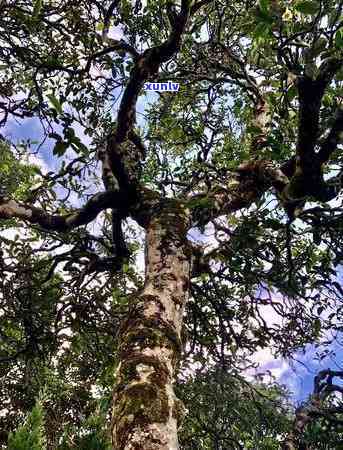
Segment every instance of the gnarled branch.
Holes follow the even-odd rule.
[[[28,222],[32,224],[39,224],[43,229],[64,232],[89,223],[95,219],[100,212],[108,208],[115,208],[120,209],[126,206],[127,200],[127,196],[121,192],[107,191],[94,196],[80,209],[65,215],[50,214],[39,208],[27,204],[16,202],[15,200],[4,197],[0,198],[0,219],[6,219],[17,218]]]

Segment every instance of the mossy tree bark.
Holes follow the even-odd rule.
[[[186,236],[190,214],[174,201],[166,201],[164,207],[151,217],[146,226],[146,269],[144,289],[133,299],[128,316],[123,321],[120,332],[119,363],[117,374],[117,385],[114,392],[112,431],[113,447],[118,450],[178,450],[177,428],[183,406],[174,394],[173,382],[181,352],[181,331],[183,314],[188,295],[190,271],[190,254]]]

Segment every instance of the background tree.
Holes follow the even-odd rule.
[[[4,344],[1,354],[5,382],[11,383],[15,369],[27,375],[27,390],[38,366],[31,360],[51,354],[50,368],[59,383],[59,363],[69,372],[69,380],[83,388],[64,399],[63,405],[82,399],[81,410],[91,403],[90,386],[115,379],[112,418],[113,448],[178,449],[177,430],[184,409],[174,393],[173,379],[194,361],[203,366],[217,364],[226,371],[242,372],[253,365],[251,357],[258,348],[273,348],[274,354],[287,356],[307,343],[316,342],[329,330],[339,330],[342,292],[336,272],[342,259],[342,197],[342,154],[340,146],[343,122],[341,1],[251,2],[190,1],[129,2],[1,1],[1,99],[1,126],[9,125],[13,119],[35,118],[42,124],[42,142],[2,142],[1,150],[8,160],[0,196],[0,216],[3,228],[23,226],[18,242],[2,237],[2,330]],[[162,92],[155,101],[145,106],[144,123],[136,124],[137,106],[145,82],[169,80],[180,82],[179,94]],[[33,153],[50,159],[49,172],[39,168],[20,169],[19,158]],[[134,264],[143,232],[145,244],[145,273],[143,277]],[[35,184],[19,193],[15,176]],[[77,423],[77,412],[61,406],[61,414],[68,413],[70,422]],[[263,311],[273,311],[280,319],[271,324]],[[212,232],[211,247],[204,245],[205,234]],[[75,374],[71,355],[80,357]],[[43,370],[36,372],[38,384],[43,378]],[[62,349],[62,342],[70,340],[70,347]],[[62,330],[69,333],[61,339]]]
[[[42,406],[38,401],[32,411],[28,416],[25,423],[17,430],[15,434],[10,433],[8,443],[8,449],[11,450],[42,450],[45,448],[44,427],[44,414]]]
[[[238,375],[229,374],[221,369],[215,369],[203,374],[197,374],[183,383],[179,383],[177,387],[178,394],[182,399],[188,410],[181,429],[180,438],[180,444],[181,448],[192,450],[223,449],[245,449],[276,450],[280,448],[280,437],[285,435],[290,429],[291,409],[288,399],[288,393],[284,388],[275,383],[265,384],[260,379],[250,383]]]
[[[342,371],[334,371],[329,369],[320,371],[314,379],[314,386],[313,393],[308,400],[298,407],[295,413],[294,423],[291,431],[283,443],[283,449],[290,450],[297,448],[307,450],[313,448],[324,449],[335,448],[337,449],[342,448],[342,415],[343,411],[342,406],[342,396],[343,390],[341,385],[333,383],[333,379],[339,381],[343,375]]]

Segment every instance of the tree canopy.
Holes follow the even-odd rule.
[[[29,423],[36,423],[35,445],[47,445],[49,449],[106,448],[146,450],[177,449],[177,427],[181,449],[274,449],[292,434],[291,448],[302,448],[301,438],[333,447],[339,440],[341,427],[339,389],[326,396],[304,428],[292,420],[292,410],[284,386],[248,378],[258,366],[256,352],[267,348],[271,356],[288,358],[311,343],[325,356],[342,331],[343,153],[343,34],[341,1],[251,1],[191,0],[107,1],[0,0],[0,341],[0,444],[20,445]],[[146,92],[145,82],[179,82],[178,92]],[[328,424],[333,434],[331,444],[325,444],[322,434]],[[106,430],[111,417],[112,445]],[[42,401],[40,394],[44,386],[48,395]],[[317,412],[329,402],[328,413]],[[9,433],[19,426],[18,437]]]

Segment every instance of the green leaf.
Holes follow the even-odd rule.
[[[327,39],[323,37],[320,37],[315,43],[312,52],[313,57],[315,57],[322,53],[325,50],[328,43]]]
[[[87,153],[88,149],[86,145],[83,144],[79,138],[75,138],[71,140],[72,145],[74,149],[77,153],[80,151],[84,152],[82,153]]]
[[[323,98],[322,102],[324,106],[328,107],[332,106],[334,102],[332,96],[329,94],[325,94],[323,97]]]
[[[75,140],[75,132],[73,128],[69,127],[64,130],[64,134],[65,138],[72,141],[74,138]]]
[[[63,112],[62,106],[59,100],[52,94],[48,94],[47,97],[50,101],[50,102],[56,111],[60,114],[64,113]]]
[[[33,173],[34,173],[41,176],[42,174],[42,173],[39,167],[37,166],[32,166],[32,169]]]
[[[259,25],[272,25],[274,22],[274,18],[264,11],[261,10],[260,9],[256,15],[256,18],[259,23]],[[269,32],[269,29],[268,30]]]
[[[321,323],[320,319],[316,318],[314,321],[314,331],[315,335],[317,335],[318,336],[321,330]]]
[[[319,9],[320,6],[318,2],[314,1],[300,1],[302,2],[298,2],[295,6],[295,9],[299,12],[303,14],[309,15],[313,15],[317,13]]]
[[[339,81],[343,81],[343,69],[339,69],[341,70],[338,70],[336,77],[337,80]]]
[[[271,218],[269,218],[265,220],[264,224],[265,226],[270,228],[276,231],[284,228],[284,225],[280,222],[278,220]]]
[[[261,132],[261,128],[257,126],[253,125],[249,125],[248,127],[247,125],[247,133],[252,134],[260,134]]]
[[[187,206],[191,209],[200,208],[204,208],[204,209],[211,206],[213,202],[213,200],[207,197],[195,197],[189,201]]]
[[[297,95],[297,87],[294,85],[293,85],[288,89],[287,93],[287,97],[288,101],[292,101]]]
[[[335,46],[338,48],[343,48],[343,28],[339,28],[341,29],[338,29],[335,35]]]
[[[270,1],[268,0],[260,0],[259,5],[260,3],[260,7],[263,12],[268,13],[269,8],[270,4]]]
[[[66,151],[70,143],[62,141],[57,141],[55,145],[53,150],[53,154],[57,156],[63,156],[63,155]]]
[[[253,32],[255,38],[262,38],[266,36],[269,32],[269,30],[266,26],[265,22],[261,22],[257,24]]]
[[[33,17],[36,18],[38,17],[41,11],[43,5],[43,1],[41,0],[36,0],[34,3],[33,13]]]

